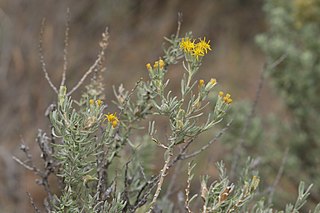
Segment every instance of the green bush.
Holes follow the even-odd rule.
[[[266,54],[269,61],[274,61],[283,56],[286,57],[280,64],[273,69],[268,70],[267,74],[271,82],[287,108],[290,114],[290,121],[287,125],[287,131],[284,132],[282,138],[284,142],[280,142],[279,147],[289,146],[291,153],[288,160],[292,180],[296,185],[301,177],[318,186],[320,185],[319,171],[320,167],[320,156],[318,152],[320,145],[319,134],[320,118],[320,100],[318,97],[320,90],[319,79],[320,81],[320,42],[318,38],[320,35],[320,0],[286,0],[284,1],[272,0],[266,1],[264,7],[269,24],[269,28],[267,32],[256,37],[257,42]],[[311,197],[314,203],[320,200],[320,190],[313,192]]]

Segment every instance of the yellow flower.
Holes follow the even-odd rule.
[[[224,94],[221,90],[219,93],[220,98],[221,96],[222,98]]]
[[[204,80],[201,79],[201,81],[200,79],[198,85],[200,89],[204,84],[205,83]]]
[[[111,123],[113,128],[115,128],[118,124],[119,120],[116,115],[116,113],[110,114],[112,113],[107,113],[109,114],[105,115],[107,120],[108,120],[109,123]]]
[[[161,58],[158,63],[159,65],[160,70],[161,69],[165,66],[165,63]]]
[[[230,98],[228,98],[226,102],[227,104],[231,104],[233,100]]]
[[[100,106],[101,106],[102,102],[99,98],[96,102],[97,105]]]
[[[198,61],[199,59],[199,57],[203,57],[204,55],[208,53],[208,50],[211,50],[210,44],[210,40],[208,41],[207,42],[205,36],[203,39],[199,39],[199,43],[195,43],[195,40],[191,41],[190,38],[182,38],[181,42],[180,43],[180,48],[184,50],[185,53],[188,53],[195,57]]]
[[[196,57],[197,60],[199,60],[199,56],[203,57],[205,54],[203,49],[197,45],[196,45],[194,49],[193,50],[192,55]]]
[[[90,105],[93,105],[94,104],[94,100],[92,99],[90,99],[89,102]]]
[[[147,69],[150,70],[152,69],[150,68],[152,68],[150,63],[146,64]]]
[[[208,40],[208,42],[205,41],[206,39],[204,36],[203,40],[199,39],[200,41],[196,44],[197,48],[201,49],[206,55],[209,49],[210,51],[211,49],[210,44],[210,40]]]
[[[191,41],[190,38],[182,38],[182,39],[180,43],[180,48],[184,50],[184,52],[189,53],[191,53],[193,50],[195,46],[194,41]]]
[[[211,79],[210,82],[210,84],[215,85],[217,83],[216,79]]]
[[[231,104],[233,100],[232,101],[231,96],[228,92],[223,98],[223,101],[227,104]]]
[[[161,58],[160,60],[155,62],[153,66],[154,69],[160,68],[161,69],[164,67],[165,63]]]

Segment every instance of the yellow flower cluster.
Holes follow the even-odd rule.
[[[157,68],[162,69],[163,69],[165,65],[165,62],[161,59],[160,58],[157,62],[156,60],[153,66],[154,69],[159,69]],[[147,66],[146,67],[149,71],[152,70],[152,67],[150,63],[149,63],[145,65]]]
[[[109,123],[111,123],[112,127],[114,128],[118,125],[119,121],[119,120],[116,115],[116,113],[110,114],[112,113],[109,113],[106,115],[105,116]]]
[[[95,102],[96,104],[96,105],[100,107],[102,104],[103,103],[102,100],[99,99],[95,101],[94,99],[90,99],[89,102],[90,105],[94,105]]]
[[[196,43],[196,40],[192,40],[191,42],[190,38],[182,38],[181,42],[180,43],[180,48],[183,49],[184,52],[190,54],[195,57],[196,57],[197,60],[199,60],[199,57],[203,57],[204,55],[208,53],[208,50],[211,50],[210,41],[209,39],[207,42],[205,36],[203,39],[199,39],[199,42]]]
[[[231,96],[228,92],[224,97],[224,93],[221,91],[220,90],[219,95],[222,99],[223,97],[223,101],[227,104],[231,104],[233,100],[232,101]]]

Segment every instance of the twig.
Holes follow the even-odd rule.
[[[275,61],[271,64],[267,66],[267,70],[274,69],[276,67],[287,58],[287,54],[284,54],[281,56]]]
[[[94,63],[89,69],[82,77],[78,83],[70,90],[71,91],[67,93],[67,96],[69,96],[80,87],[87,77],[89,75],[92,73],[99,63],[101,59],[99,56]]]
[[[147,201],[148,196],[149,196],[156,185],[160,177],[160,173],[159,175],[151,177],[151,180],[145,183],[145,184],[140,190],[136,198],[136,201],[134,205],[130,211],[131,212],[133,213],[134,212],[140,207],[144,205]],[[141,192],[145,191],[146,189],[146,192],[144,193]]]
[[[179,161],[175,167],[173,173],[172,171],[172,175],[166,191],[166,194],[163,196],[167,198],[177,189],[174,189],[174,185],[176,182],[177,176],[179,172],[181,165],[181,161]]]
[[[124,101],[123,102],[123,106],[119,113],[119,118],[123,112],[126,108],[127,104],[131,97],[134,93],[134,92],[138,87],[142,81],[143,79],[144,78],[140,78],[135,84],[135,86],[134,86],[126,97]],[[114,90],[115,92],[115,89]]]
[[[173,156],[172,149],[172,148],[168,147],[170,148],[166,151],[168,152],[167,158],[163,167],[161,171],[160,172],[160,177],[158,182],[156,191],[150,204],[150,205],[149,209],[147,213],[151,213],[154,207],[155,202],[156,202],[162,188],[163,182],[166,175],[167,171],[169,168],[169,166],[168,166],[172,156]]]
[[[182,22],[183,22],[183,16],[182,12],[178,12],[178,24],[176,34],[176,39],[179,38],[180,31]]]
[[[98,53],[98,57],[94,63],[82,77],[78,83],[67,93],[67,96],[69,96],[80,87],[87,77],[87,76],[91,74],[101,62],[102,61],[103,61],[104,56],[106,47],[108,46],[108,42],[109,36],[108,29],[107,27],[105,31],[102,35],[102,42],[101,40],[100,45],[101,49],[99,55]]]
[[[125,174],[124,185],[123,198],[126,203],[126,205],[124,209],[122,210],[125,211],[129,208],[130,210],[131,206],[129,198],[129,188],[131,180],[129,179],[128,175],[128,171],[129,167],[128,166],[131,161],[128,161],[125,165]]]
[[[287,147],[284,153],[284,155],[282,160],[281,165],[279,169],[276,177],[272,185],[269,189],[268,204],[270,205],[272,203],[273,197],[275,190],[275,189],[279,182],[283,174],[284,169],[285,165],[285,164],[287,160],[289,149],[288,147]]]
[[[152,177],[150,181],[146,182],[146,183],[140,190],[136,198],[136,202],[130,212],[133,212],[138,208],[146,203],[147,199],[157,182],[158,186],[156,191],[158,191],[159,192],[154,195],[154,198],[158,196],[160,192],[159,189],[161,190],[161,185],[162,185],[165,174],[164,169],[167,170],[169,169],[176,164],[179,160],[183,160],[194,156],[200,153],[202,151],[195,153],[193,153],[187,156],[185,156],[186,151],[187,149],[194,140],[194,138],[190,138],[189,140],[185,142],[185,144],[179,152],[179,153],[175,158],[171,160],[172,152],[170,155],[169,153],[169,158],[167,158],[164,166],[160,174],[154,177]],[[227,127],[224,128],[224,129],[219,132],[215,138],[208,142],[209,143],[211,144],[217,140],[227,129]],[[207,147],[202,150],[203,151],[210,146],[206,146]],[[150,208],[149,211],[150,213],[152,210],[152,208],[150,212]]]
[[[63,71],[62,78],[60,86],[64,86],[65,84],[66,77],[66,73],[68,65],[67,55],[68,56],[69,33],[70,27],[69,29],[70,21],[70,10],[71,9],[67,8],[66,20],[65,27],[65,32],[64,49],[63,61],[64,61],[63,67]]]
[[[38,144],[42,152],[41,156],[45,162],[45,169],[43,172],[34,165],[33,160],[31,154],[29,154],[29,147],[23,144],[19,148],[25,153],[27,160],[27,161],[30,165],[22,161],[18,158],[14,156],[12,158],[18,163],[27,169],[34,172],[35,174],[41,178],[35,182],[39,185],[42,185],[47,194],[48,194],[49,200],[52,200],[53,196],[51,192],[48,179],[50,174],[54,171],[54,167],[53,162],[48,158],[52,157],[48,155],[51,154],[45,150],[44,143],[45,142],[41,141],[42,137],[46,137],[44,133],[42,136],[40,131],[37,138],[37,140]],[[49,203],[49,207],[51,207],[50,205]]]
[[[13,160],[14,160],[25,168],[31,171],[38,172],[40,171],[35,170],[35,168],[30,166],[26,164],[18,158],[14,156],[12,156]]]
[[[151,178],[150,181],[146,182],[145,184],[140,190],[136,198],[136,202],[134,206],[133,207],[131,212],[133,212],[138,208],[143,205],[147,202],[147,198],[151,193],[151,192],[155,186],[158,182],[161,177],[161,175],[162,173],[159,174]],[[194,138],[190,138],[192,139],[188,140],[180,151],[178,155],[170,162],[168,163],[167,168],[168,169],[170,169],[176,163],[180,160],[181,160],[181,156],[185,153],[190,144],[194,141]]]
[[[225,132],[229,127],[231,123],[231,122],[227,124],[226,127],[219,131],[217,135],[205,145],[200,149],[199,148],[196,152],[195,150],[194,152],[187,155],[182,155],[180,159],[182,160],[191,158],[199,154],[204,151],[212,144],[218,140]]]
[[[40,213],[40,211],[35,204],[33,198],[32,198],[30,193],[28,191],[27,194],[29,198],[30,202],[33,207],[33,208],[36,213]]]
[[[47,71],[46,67],[45,58],[44,60],[43,45],[43,38],[45,23],[45,19],[42,20],[42,21],[40,33],[39,44],[39,50],[40,62],[42,66],[42,71],[44,72],[46,80],[47,80],[50,86],[54,91],[57,95],[58,94],[58,90],[57,89],[52,82]]]
[[[193,167],[192,167],[190,162],[189,161],[188,167],[188,171],[187,176],[188,174],[187,182],[187,186],[185,190],[186,199],[185,200],[185,208],[188,213],[192,213],[192,212],[189,205],[190,203],[190,197],[189,199],[190,189],[192,177],[191,172]]]
[[[186,152],[187,149],[194,140],[194,138],[190,138],[192,139],[188,140],[180,151],[178,155],[174,158],[168,166],[170,168],[177,162],[182,159],[182,157]]]

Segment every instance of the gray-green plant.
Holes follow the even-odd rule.
[[[131,90],[126,90],[123,85],[114,88],[116,110],[110,112],[111,100],[104,99],[103,64],[109,36],[107,31],[103,33],[98,58],[75,86],[68,90],[65,83],[67,67],[66,54],[62,79],[59,89],[52,83],[47,72],[43,55],[40,56],[42,67],[50,86],[57,95],[57,101],[49,106],[46,114],[50,122],[50,135],[40,130],[36,141],[40,148],[44,166],[43,170],[36,167],[27,146],[22,145],[21,149],[26,155],[26,162],[14,157],[16,161],[39,176],[38,184],[42,185],[47,193],[44,203],[47,212],[181,212],[191,212],[195,209],[199,212],[261,212],[270,208],[261,202],[251,203],[257,190],[260,178],[250,168],[251,161],[244,165],[243,174],[237,183],[233,183],[228,179],[223,164],[219,164],[220,178],[212,183],[207,176],[202,178],[200,196],[190,191],[193,177],[192,170],[197,164],[188,163],[186,187],[180,202],[176,203],[170,197],[170,184],[165,184],[168,180],[168,174],[178,162],[189,159],[203,152],[224,133],[225,127],[211,141],[201,142],[203,146],[195,150],[191,146],[199,135],[220,123],[229,109],[232,100],[230,94],[214,93],[217,80],[195,80],[195,74],[199,72],[203,58],[211,48],[207,39],[193,39],[191,32],[182,37],[179,36],[180,22],[177,33],[166,39],[168,44],[164,49],[164,56],[160,58],[152,65],[148,63],[146,67],[149,74],[148,81],[139,80]],[[175,93],[166,88],[170,84],[165,74],[170,71],[171,64],[181,64],[184,69],[180,91]],[[302,184],[297,204],[287,208],[291,211],[298,211],[308,194],[310,187],[305,191]],[[71,96],[84,82],[89,75],[93,77],[78,101]],[[158,118],[164,119],[170,129],[163,138],[157,127]],[[205,109],[209,105],[208,97],[211,92],[217,97],[212,112],[207,113]],[[49,180],[50,175],[56,177],[59,184],[59,193],[54,193]],[[162,164],[159,170],[153,169],[152,156],[157,155]],[[35,212],[41,212],[32,199],[30,200]],[[42,50],[42,39],[40,39],[40,50]],[[138,137],[137,132],[145,132]]]
[[[101,49],[95,62],[76,85],[69,91],[65,85],[66,61],[59,89],[52,83],[46,70],[43,55],[41,59],[44,73],[51,87],[57,94],[57,102],[49,107],[47,112],[51,127],[50,137],[43,133],[39,137],[43,144],[42,155],[48,171],[44,174],[33,166],[31,170],[39,172],[49,196],[46,202],[46,209],[51,212],[145,212],[152,212],[157,204],[163,184],[169,171],[178,161],[190,158],[204,151],[216,138],[203,145],[201,150],[189,150],[189,146],[194,142],[198,135],[210,129],[222,120],[232,101],[229,94],[224,96],[220,93],[213,113],[206,114],[204,110],[208,104],[207,97],[213,90],[217,82],[214,78],[207,82],[194,80],[194,75],[199,71],[203,57],[211,49],[209,42],[204,39],[195,40],[189,32],[181,39],[178,33],[167,39],[169,46],[164,49],[165,55],[153,64],[146,64],[150,79],[146,81],[139,80],[133,89],[127,92],[121,84],[117,90],[114,86],[115,99],[114,103],[118,108],[117,112],[110,112],[106,104],[111,104],[111,100],[103,100],[104,87],[101,76],[104,53],[108,43],[108,31],[104,32],[100,45]],[[158,172],[147,171],[148,162],[144,162],[141,156],[154,150],[140,148],[146,142],[164,150],[162,169]],[[166,76],[171,64],[181,63],[185,70],[181,83],[180,94],[175,94],[167,88],[169,81]],[[170,132],[165,140],[157,133],[156,116],[166,119],[170,128]],[[71,95],[82,85],[86,77],[91,74],[94,76],[79,100],[74,100]],[[51,192],[48,178],[52,174],[59,179],[61,194],[55,194]],[[144,139],[135,137],[135,132],[141,129],[145,130]],[[149,124],[146,129],[141,122],[146,120]],[[31,168],[27,164],[16,158],[19,163]],[[203,122],[200,118],[205,116],[207,120]]]

